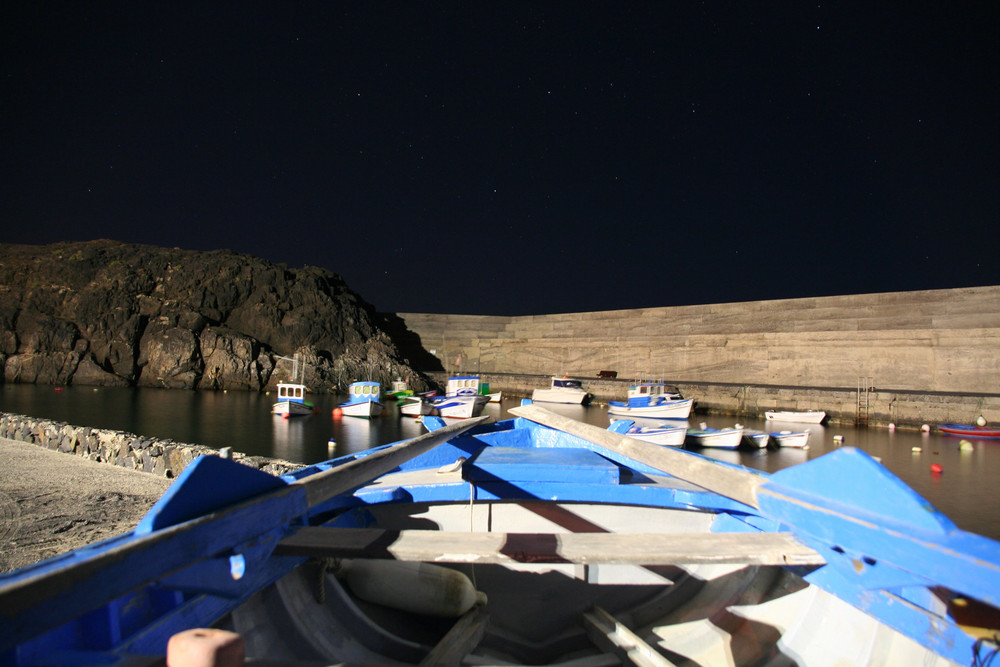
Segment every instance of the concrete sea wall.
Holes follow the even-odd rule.
[[[220,451],[204,446],[156,439],[114,430],[71,425],[61,422],[9,413],[0,413],[0,437],[38,445],[48,449],[78,456],[90,460],[175,479],[192,460],[201,455],[220,455]],[[246,456],[238,452],[226,452],[233,460],[278,476],[303,466],[278,459]]]
[[[1000,286],[983,287],[547,315],[515,317],[419,314],[399,315],[449,372],[497,374],[493,389],[516,390],[499,379],[509,374],[542,377],[553,374],[595,379],[600,370],[616,370],[621,378],[654,377],[685,388],[705,406],[733,412],[752,404],[759,410],[820,407],[847,421],[856,419],[860,387],[866,388],[870,423],[968,421],[982,412],[989,421],[1000,422]],[[625,397],[622,388],[614,398]]]

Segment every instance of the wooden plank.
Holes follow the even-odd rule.
[[[758,509],[757,490],[767,480],[759,475],[727,467],[714,461],[677,449],[644,442],[560,415],[533,404],[520,406],[509,410],[510,414],[574,435],[616,453],[659,470],[690,483]]]
[[[402,463],[409,460],[486,421],[489,417],[484,415],[448,425],[440,429],[426,433],[393,446],[356,459],[343,465],[307,477],[292,483],[306,489],[308,506],[312,507],[339,494],[352,490],[392,470]]]
[[[584,625],[593,641],[604,650],[611,650],[623,660],[644,667],[673,667],[675,663],[671,662],[660,653],[605,610],[595,606],[592,610],[583,614]]]
[[[672,534],[592,533],[480,533],[420,530],[392,530],[304,527],[281,541],[276,548],[275,554],[310,557],[370,558],[394,558],[400,561],[466,563],[547,563],[668,565],[703,563],[720,563],[754,565],[818,565],[826,562],[818,553],[800,543],[790,533],[676,533]]]
[[[484,606],[477,605],[464,614],[426,657],[419,663],[419,667],[457,667],[461,665],[463,660],[467,654],[476,648],[484,635],[488,625],[489,615]]]

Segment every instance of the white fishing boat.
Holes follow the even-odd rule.
[[[709,428],[703,423],[699,429],[687,429],[686,443],[697,447],[712,448],[734,449],[738,448],[743,437],[743,427],[730,427],[719,429]]]
[[[272,414],[288,417],[313,414],[315,410],[313,403],[305,400],[308,389],[305,385],[297,383],[278,383],[277,388],[277,399],[271,410]]]
[[[663,382],[640,382],[629,387],[626,401],[609,401],[608,414],[613,415],[632,417],[688,419],[693,406],[693,399],[684,399],[678,393],[669,391]]]
[[[300,365],[298,353],[293,357],[278,357],[293,362],[293,367],[290,381],[277,383],[277,399],[271,409],[272,414],[279,415],[285,418],[308,415],[315,413],[315,406],[310,402],[306,400],[308,389],[304,383],[305,375],[304,365],[301,368],[303,376],[299,377]]]
[[[765,419],[769,421],[816,424],[820,424],[826,419],[827,415],[825,411],[812,410],[802,411],[780,411],[770,410],[765,412]]]
[[[399,399],[399,408],[402,415],[410,417],[419,417],[431,414],[433,410],[433,406],[428,395],[420,395],[404,396]]]
[[[381,394],[380,383],[372,381],[358,381],[350,384],[348,388],[349,400],[339,405],[343,415],[357,417],[370,418],[379,416],[385,408],[381,402]]]
[[[432,406],[439,416],[454,419],[466,419],[480,416],[485,406],[489,401],[489,397],[480,393],[480,379],[476,376],[453,376],[448,379],[445,396],[431,399]]]
[[[553,376],[550,380],[550,386],[546,389],[533,389],[532,396],[532,402],[542,402],[572,404],[587,404],[593,396],[582,388],[581,381],[569,378],[565,376],[559,377]]]
[[[786,430],[783,431],[771,432],[770,435],[778,446],[782,447],[799,448],[804,448],[808,446],[809,431],[799,431],[795,432]]]
[[[638,424],[631,420],[621,419],[611,422],[608,431],[621,434],[646,442],[666,446],[680,447],[684,445],[687,429],[683,426],[670,425],[652,426]]]
[[[768,446],[770,439],[770,433],[760,430],[743,428],[743,442],[749,447],[753,449],[764,449]]]

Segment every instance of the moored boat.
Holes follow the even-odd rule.
[[[939,431],[948,435],[977,438],[995,439],[1000,438],[1000,428],[984,426],[960,424],[942,424],[937,427]]]
[[[679,447],[684,445],[687,427],[672,425],[665,423],[659,426],[642,425],[627,419],[619,419],[611,422],[608,428],[609,431],[626,435],[642,441],[665,446],[672,446]]]
[[[768,432],[754,429],[749,429],[743,428],[743,444],[752,449],[764,449],[768,447],[771,435]]]
[[[453,376],[448,379],[445,396],[431,399],[431,405],[439,416],[454,419],[467,419],[480,416],[485,406],[490,401],[489,397],[480,393],[480,379],[476,376]]]
[[[710,428],[701,423],[701,427],[696,429],[692,428],[687,429],[685,444],[698,447],[711,448],[734,449],[738,448],[743,438],[744,429],[740,427],[728,427],[720,429]]]
[[[371,381],[358,381],[350,384],[348,388],[348,401],[338,405],[344,416],[348,416],[368,418],[376,417],[382,414],[384,406],[381,400],[381,386],[379,382]]]
[[[418,395],[404,396],[399,399],[399,410],[402,415],[412,417],[418,417],[431,414],[433,409],[430,399],[433,391],[431,395],[419,394]]]
[[[415,394],[409,386],[408,382],[397,378],[396,380],[392,381],[390,390],[384,392],[385,398],[389,399],[398,400],[406,396],[411,396]]]
[[[272,414],[281,415],[286,417],[308,415],[315,413],[315,406],[305,399],[308,390],[305,385],[298,383],[277,383],[277,398],[271,409]]]
[[[635,384],[629,387],[626,401],[608,401],[608,412],[610,416],[657,418],[685,419],[689,417],[694,403],[693,399],[685,399],[675,392],[669,391],[663,382],[644,382]]]
[[[772,421],[797,423],[820,424],[826,419],[827,415],[825,411],[812,410],[802,411],[781,411],[769,410],[764,413],[766,421]]]
[[[851,446],[771,475],[712,461],[696,453],[648,444],[529,405],[513,409],[516,418],[487,425],[475,419],[447,426],[435,416],[424,419],[433,430],[412,440],[344,456],[277,478],[214,455],[196,458],[134,531],[0,577],[0,659],[6,664],[163,664],[170,640],[200,627],[229,633],[244,646],[249,664],[554,664],[616,664],[640,653],[647,664],[982,664],[997,648],[994,624],[980,633],[967,623],[970,607],[995,613],[1000,603],[1000,543],[961,530],[872,458]]]
[[[534,389],[532,393],[532,401],[569,404],[588,404],[593,396],[583,388],[580,380],[572,379],[565,376],[560,377],[551,376],[549,388]]]
[[[808,447],[809,431],[795,431],[784,430],[771,432],[770,435],[777,447],[798,448],[804,448]]]

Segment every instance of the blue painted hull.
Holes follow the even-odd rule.
[[[311,530],[337,542],[338,561],[420,560],[405,540],[438,535],[460,541],[460,547],[442,547],[434,560],[464,571],[486,597],[459,618],[484,610],[491,618],[465,653],[478,659],[547,663],[615,651],[589,638],[601,624],[593,609],[605,610],[653,651],[709,665],[726,653],[754,663],[833,661],[856,665],[877,654],[892,664],[968,662],[976,641],[957,624],[958,597],[976,598],[993,610],[1000,602],[1000,543],[960,531],[878,463],[852,447],[770,476],[708,460],[693,453],[649,445],[585,424],[561,431],[521,418],[476,426],[364,482],[332,483],[342,471],[362,469],[390,451],[391,445],[308,467],[279,479],[213,456],[196,460],[133,532],[0,577],[0,664],[88,664],[139,655],[164,656],[170,636],[189,628],[215,626],[239,632],[252,659],[417,664],[442,644],[457,621],[424,615],[361,596],[347,575],[322,574],[332,561],[309,561]],[[708,471],[697,485],[646,460],[649,451]],[[460,540],[506,536],[494,553]],[[688,552],[656,547],[637,557],[644,544],[692,543]],[[345,546],[342,537],[365,535],[376,530],[373,544]],[[428,429],[445,429],[443,419],[426,417]]]

